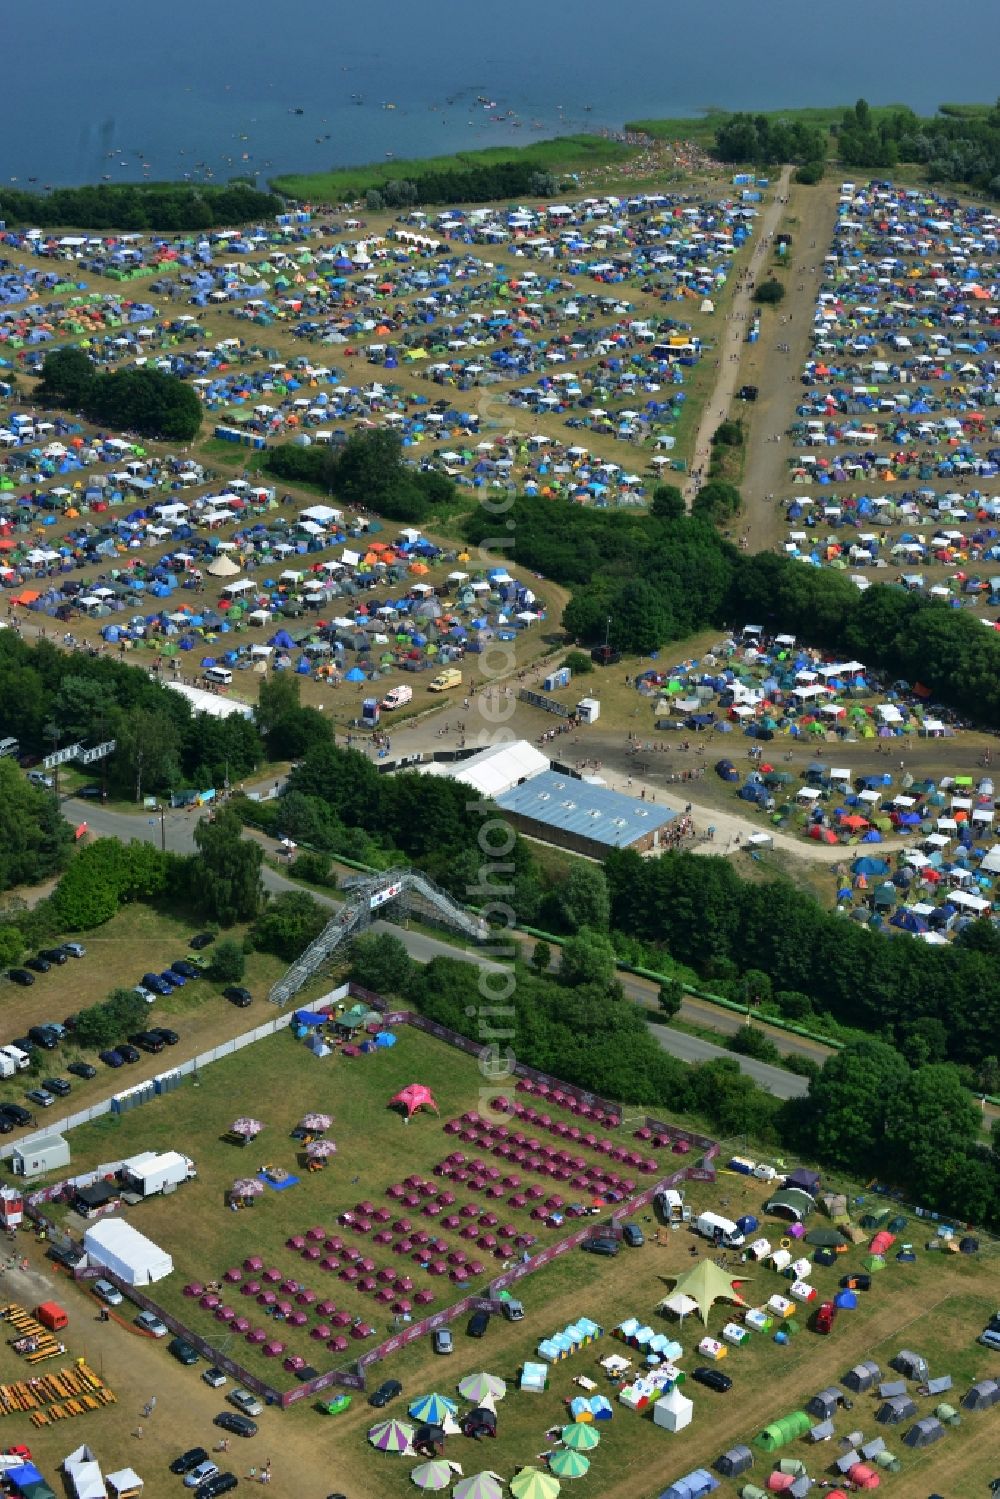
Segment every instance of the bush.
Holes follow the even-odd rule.
[[[593,672],[594,664],[589,654],[582,651],[574,650],[569,652],[563,660],[562,665],[570,669],[574,675],[583,675]]]
[[[754,294],[754,301],[762,305],[778,305],[785,297],[785,288],[781,282],[772,278],[760,284]]]
[[[214,948],[208,969],[208,975],[213,981],[221,983],[238,983],[243,979],[245,968],[245,957],[242,944],[232,939],[225,939]]]
[[[726,1041],[726,1049],[738,1054],[750,1057],[756,1060],[777,1065],[783,1065],[783,1057],[775,1043],[760,1029],[752,1025],[744,1025]]]
[[[825,174],[825,164],[822,159],[802,164],[795,172],[795,182],[804,185],[814,185],[820,182]]]
[[[720,445],[738,447],[743,445],[744,438],[742,426],[739,422],[731,420],[725,420],[718,426],[713,435],[712,440],[713,445]]]

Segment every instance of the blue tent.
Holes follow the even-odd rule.
[[[359,668],[355,666],[348,671],[345,676],[345,680],[352,682],[360,682],[365,680],[365,674]]]

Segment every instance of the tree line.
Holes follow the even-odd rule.
[[[40,403],[80,413],[97,424],[154,438],[188,443],[198,435],[204,410],[195,389],[180,378],[149,366],[100,373],[84,350],[70,346],[48,353],[43,362],[42,375],[33,393]]]
[[[280,197],[237,180],[225,185],[145,182],[89,185],[73,188],[55,188],[43,194],[5,185],[0,188],[0,216],[10,227],[27,226],[43,228],[71,226],[82,229],[139,231],[143,230],[172,231],[201,230],[259,222],[281,213],[285,205]]]
[[[424,523],[430,514],[450,509],[455,505],[455,485],[438,471],[419,469],[404,462],[404,450],[400,438],[389,430],[377,428],[367,432],[352,433],[342,444],[301,446],[285,444],[266,449],[263,466],[266,473],[289,482],[310,484],[350,505],[372,511],[385,518],[416,524]]]
[[[506,516],[513,560],[575,590],[562,618],[567,632],[586,644],[602,643],[608,630],[612,645],[626,653],[644,655],[711,625],[755,621],[771,632],[791,632],[834,655],[861,657],[870,669],[928,688],[934,699],[981,725],[1000,728],[1000,638],[973,615],[891,584],[877,584],[862,592],[843,573],[809,567],[780,555],[740,553],[702,513],[685,518],[670,485],[655,491],[648,514],[619,515],[537,497],[518,497]],[[480,508],[465,523],[469,541],[484,543],[498,531],[498,522]],[[712,518],[732,514],[734,489],[715,480],[706,510]]]

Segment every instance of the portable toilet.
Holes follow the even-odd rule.
[[[366,725],[373,726],[378,724],[380,720],[380,707],[379,700],[375,698],[365,698],[362,703],[361,712],[362,722]]]
[[[596,699],[589,696],[580,700],[576,706],[576,712],[581,724],[589,725],[595,723],[600,715],[600,702]]]

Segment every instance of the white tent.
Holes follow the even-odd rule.
[[[122,1219],[107,1218],[87,1230],[84,1236],[84,1248],[91,1263],[109,1269],[130,1285],[147,1285],[158,1281],[173,1272],[173,1261],[169,1254]]]
[[[678,1432],[690,1424],[693,1416],[693,1402],[681,1393],[676,1386],[655,1402],[653,1409],[653,1419],[655,1424],[672,1432]]]
[[[101,1471],[100,1465],[91,1449],[87,1445],[82,1445],[64,1459],[63,1468],[72,1484],[76,1499],[108,1499],[108,1494]]]
[[[144,1481],[130,1466],[109,1474],[106,1478],[107,1485],[115,1499],[125,1499],[125,1496],[133,1496],[141,1493],[144,1487]]]
[[[240,567],[228,556],[222,555],[207,568],[208,573],[213,577],[232,577],[240,573]]]

